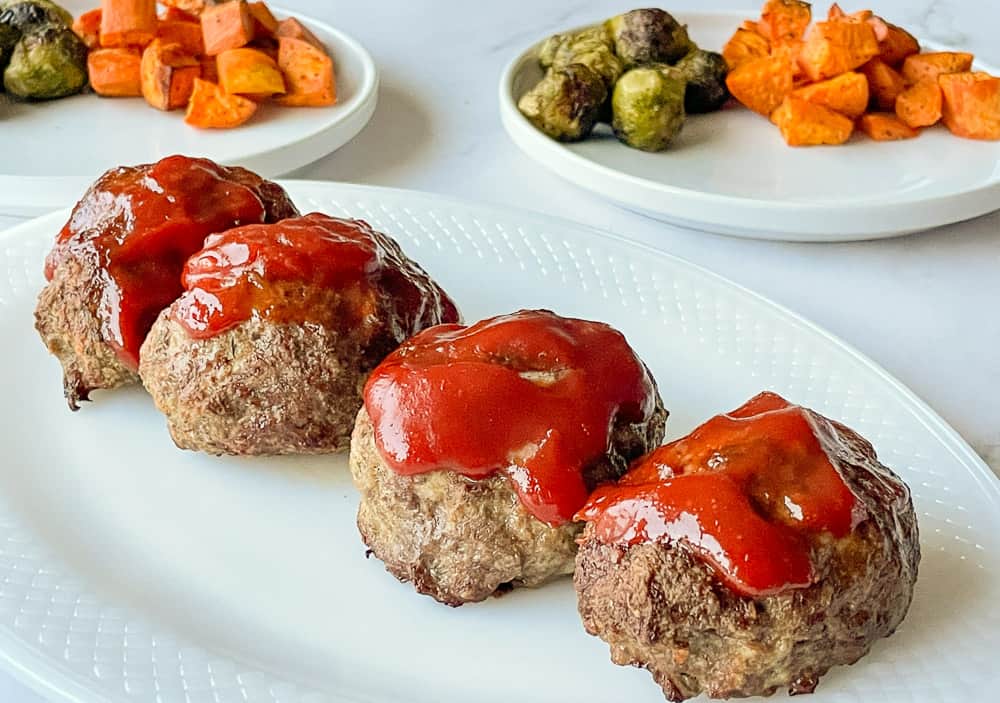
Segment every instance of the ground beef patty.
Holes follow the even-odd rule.
[[[574,578],[580,613],[586,630],[608,642],[613,662],[647,668],[669,700],[678,701],[704,693],[717,698],[769,695],[782,687],[792,694],[811,692],[829,667],[853,663],[867,653],[875,640],[892,634],[906,614],[912,596],[919,559],[917,524],[908,489],[890,470],[879,463],[870,444],[844,426],[826,420],[823,426],[837,448],[834,464],[858,502],[860,521],[846,537],[822,536],[811,543],[812,585],[758,597],[743,596],[720,578],[719,571],[684,541],[653,541],[629,545],[597,539],[597,523],[589,522],[581,537]]]
[[[444,292],[388,236],[374,231],[364,222],[313,214],[275,224],[237,228],[207,238],[204,249],[190,259],[184,270],[185,293],[158,317],[142,347],[140,376],[159,409],[166,415],[171,435],[178,447],[218,454],[308,454],[346,450],[368,372],[407,337],[430,325],[459,319],[457,309]]]
[[[223,167],[206,160],[173,155],[154,164],[111,169],[94,183],[74,209],[46,261],[47,284],[40,294],[36,310],[36,327],[49,350],[63,366],[65,396],[72,410],[94,390],[137,382],[138,350],[155,317],[181,293],[180,272],[186,258],[202,247],[205,235],[248,222],[272,222],[299,214],[281,187],[244,169]]]
[[[520,586],[534,587],[572,571],[580,525],[570,519],[593,487],[622,475],[630,461],[661,442],[666,414],[651,377],[619,333],[602,324],[566,319],[545,311],[524,311],[464,327],[450,324],[432,328],[404,344],[372,374],[365,391],[366,406],[358,416],[351,442],[350,465],[354,482],[361,494],[358,524],[364,542],[394,576],[439,601],[452,606],[482,600]],[[550,507],[571,484],[579,483],[580,496],[564,519]],[[586,411],[622,389],[632,401],[610,404],[594,418]],[[602,362],[621,375],[601,376],[584,356],[609,352]],[[576,456],[581,438],[567,433],[580,429],[598,449]],[[554,450],[545,443],[555,435],[568,440]],[[549,452],[556,463],[531,463]]]

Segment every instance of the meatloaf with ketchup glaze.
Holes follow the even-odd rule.
[[[483,599],[518,586],[538,586],[558,576],[572,573],[581,525],[571,519],[592,488],[620,476],[630,462],[661,442],[666,414],[651,375],[620,333],[604,324],[560,317],[546,311],[522,311],[469,326],[443,325],[422,332],[387,358],[370,376],[352,439],[350,461],[353,479],[361,494],[357,525],[366,544],[394,576],[443,603],[454,606]]]
[[[140,376],[160,410],[166,415],[171,436],[179,447],[217,454],[295,454],[332,452],[346,448],[361,401],[361,390],[369,372],[405,339],[431,325],[459,320],[458,310],[443,290],[388,237],[359,220],[340,219],[316,213],[275,224],[239,227],[208,237],[202,250],[189,259],[183,270],[184,292],[176,302],[160,314],[142,347]]]
[[[908,487],[879,461],[871,445],[849,428],[765,392],[730,414],[713,418],[687,436],[638,461],[616,486],[598,489],[577,516],[587,521],[574,571],[579,608],[586,630],[608,642],[614,663],[648,668],[668,699],[676,702],[703,693],[719,698],[769,695],[782,687],[792,694],[811,692],[830,667],[857,662],[878,639],[891,635],[906,615],[912,596],[920,556],[917,525]]]
[[[63,366],[65,396],[72,410],[95,389],[112,388],[138,381],[139,348],[157,315],[181,294],[180,273],[186,259],[201,248],[206,235],[240,225],[276,221],[299,214],[281,187],[244,169],[223,167],[205,159],[171,156],[153,164],[111,169],[96,181],[76,206],[46,260],[45,274],[49,282],[40,294],[36,310],[36,326],[45,344]]]

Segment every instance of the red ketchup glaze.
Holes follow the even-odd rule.
[[[364,390],[365,406],[374,424],[376,447],[389,466],[400,474],[410,475],[446,469],[477,480],[501,472],[509,478],[523,505],[536,518],[554,527],[570,521],[589,495],[582,471],[609,450],[612,426],[617,416],[632,422],[648,421],[655,409],[656,388],[646,369],[619,332],[604,324],[560,317],[548,311],[523,311],[478,322],[473,326],[443,325],[430,328],[402,345],[372,372]]]
[[[646,542],[683,540],[713,567],[725,583],[743,595],[758,597],[812,584],[811,542],[825,533],[839,539],[849,534],[863,515],[863,509],[835,466],[839,449],[827,433],[816,431],[817,415],[766,391],[729,414],[713,417],[686,437],[661,447],[635,462],[618,484],[598,488],[577,515],[577,519],[594,522],[595,536],[600,542],[630,546]]]
[[[100,275],[90,283],[98,288],[100,302],[96,311],[100,319],[102,336],[126,366],[136,370],[141,344],[160,311],[170,305],[182,292],[180,273],[186,259],[201,248],[207,234],[242,224],[297,214],[280,189],[241,169],[227,169],[208,160],[173,155],[151,165],[118,168],[105,173],[78,203],[46,261],[45,275],[50,281],[60,262],[76,257],[92,261]]]
[[[420,268],[406,258],[396,242],[360,220],[347,220],[314,213],[273,224],[238,227],[206,238],[204,248],[188,260],[181,275],[185,291],[173,309],[173,315],[194,338],[210,338],[255,316],[275,323],[312,322],[320,324],[360,325],[380,314],[387,314],[391,333],[399,341],[440,320],[456,321],[460,318],[453,302]],[[391,302],[388,312],[376,310],[376,285]],[[333,308],[329,291],[334,291],[345,300]]]

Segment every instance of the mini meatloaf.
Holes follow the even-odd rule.
[[[361,400],[361,390],[369,372],[404,340],[428,326],[459,320],[458,310],[441,288],[415,263],[406,257],[395,241],[359,220],[340,219],[316,213],[270,225],[252,225],[209,236],[203,249],[188,260],[183,271],[184,294],[158,317],[142,347],[140,370],[142,381],[167,419],[172,437],[179,448],[234,455],[326,453],[346,449]]]
[[[911,601],[920,556],[916,518],[907,486],[879,461],[871,445],[849,428],[766,392],[730,414],[713,418],[686,437],[661,448],[636,463],[616,486],[598,489],[577,516],[588,521],[580,542],[575,577],[579,608],[586,630],[608,642],[614,663],[648,668],[668,700],[679,701],[703,693],[716,698],[768,695],[783,687],[791,694],[811,692],[830,667],[857,662],[877,639],[891,635],[902,621]]]
[[[111,169],[93,184],[74,209],[46,260],[45,274],[49,282],[39,296],[35,324],[47,348],[62,362],[65,395],[72,410],[94,390],[137,382],[139,348],[157,315],[181,294],[180,274],[186,259],[202,247],[206,235],[242,224],[273,222],[299,214],[281,187],[244,169],[223,167],[207,160],[173,155],[154,164]]]
[[[371,375],[365,389],[365,408],[359,413],[351,444],[350,463],[353,479],[361,494],[357,525],[366,544],[394,576],[444,604],[456,606],[521,586],[533,587],[573,571],[577,537],[582,526],[571,519],[594,487],[622,475],[630,462],[661,442],[666,414],[652,377],[621,334],[605,324],[559,317],[549,311],[524,311],[483,321],[471,326],[443,325],[424,331],[387,358]]]

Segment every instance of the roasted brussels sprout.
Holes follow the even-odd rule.
[[[21,35],[20,31],[9,25],[4,24],[0,24],[0,71],[5,67],[15,46],[19,40]]]
[[[69,27],[57,23],[36,27],[25,33],[15,47],[3,75],[3,83],[6,90],[13,95],[24,98],[43,99],[63,97],[79,92],[87,83],[87,48]]]
[[[600,76],[609,90],[614,84],[624,71],[623,64],[608,45],[594,39],[571,39],[560,46],[554,57],[552,68],[560,69],[573,64],[581,64],[588,67]]]
[[[71,28],[74,20],[72,14],[60,6],[48,0],[0,0],[0,24],[5,24],[23,32],[28,32],[33,27],[50,24],[64,25]]]
[[[613,121],[612,127],[618,139],[629,146],[646,151],[660,151],[665,149],[682,128],[686,116],[684,107],[685,83],[672,67],[648,66],[633,69],[625,73],[615,85],[612,100]]]
[[[570,34],[556,34],[548,38],[543,44],[538,53],[539,62],[544,69],[554,65],[556,54],[564,44],[585,41],[595,41],[606,45],[609,49],[614,50],[614,41],[604,23],[579,32]]]
[[[562,68],[550,68],[543,79],[519,100],[518,107],[522,114],[540,130],[549,136],[560,141],[577,141],[586,137],[592,130],[607,96],[607,89],[601,77],[585,65],[575,63]]]
[[[682,75],[687,83],[685,98],[685,110],[689,113],[704,113],[719,109],[730,97],[725,81],[728,73],[728,66],[721,54],[699,49],[695,49],[677,63],[675,67]]]
[[[685,26],[680,24],[668,13],[659,9],[636,9],[607,20],[606,26],[614,41],[615,52],[628,69],[641,64],[656,63],[674,63],[695,48],[689,37]]]

